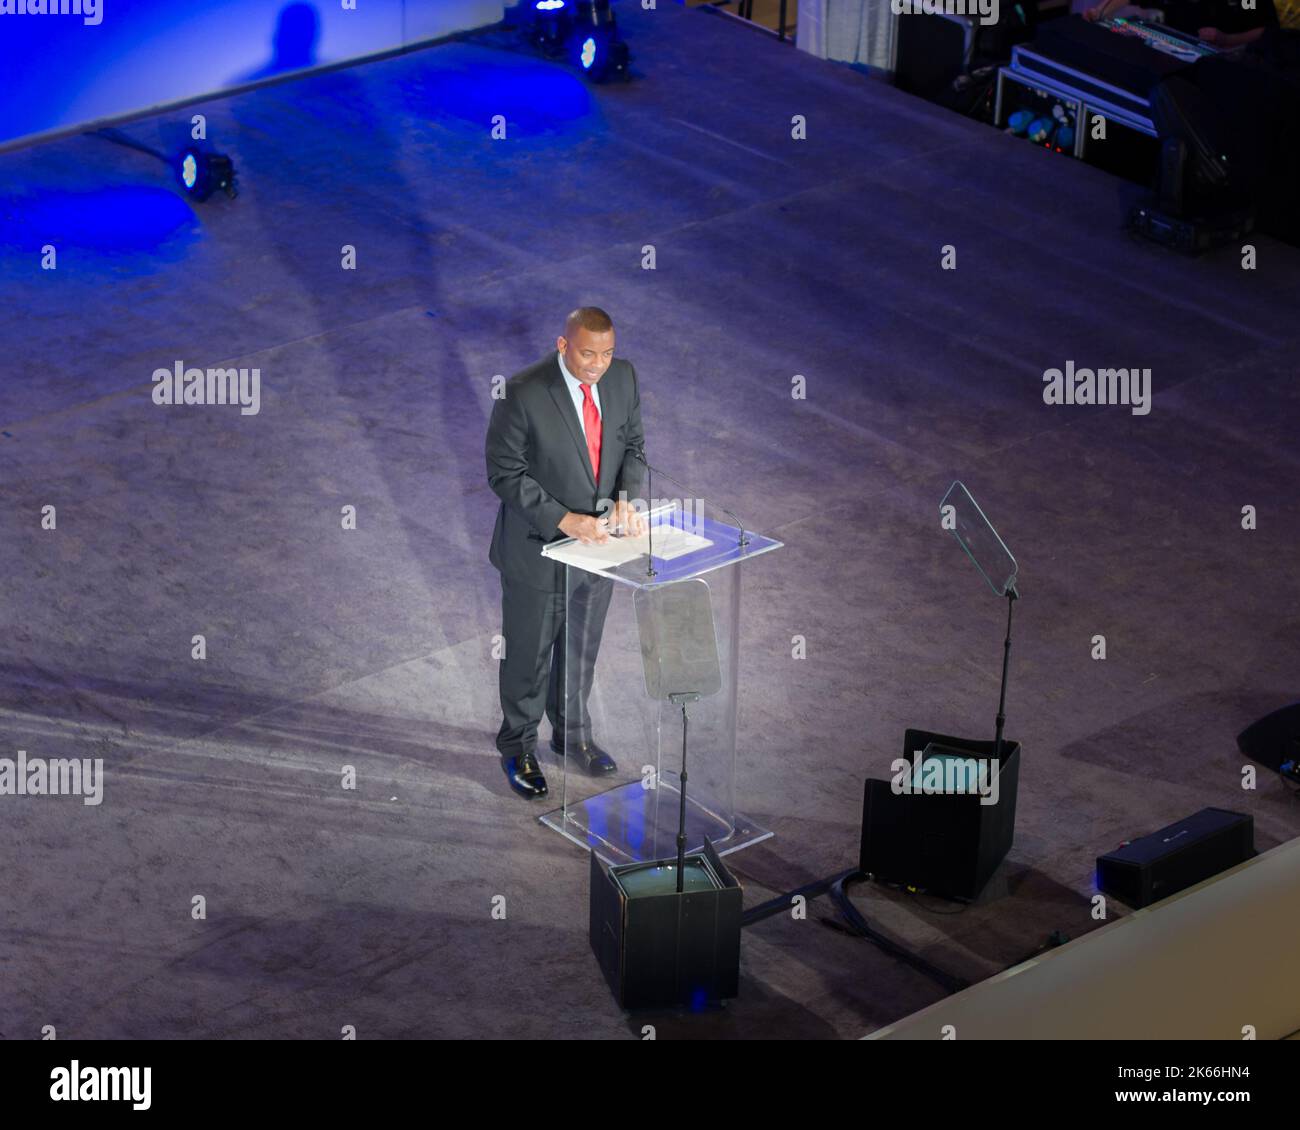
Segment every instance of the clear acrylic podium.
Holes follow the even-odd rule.
[[[736,809],[736,732],[741,576],[745,561],[780,547],[782,543],[725,522],[698,498],[657,505],[646,514],[647,534],[612,538],[605,545],[583,545],[572,538],[549,544],[541,552],[565,565],[566,610],[563,665],[552,664],[551,676],[563,714],[563,738],[553,723],[553,733],[569,747],[579,740],[593,741],[617,762],[617,772],[598,778],[587,776],[582,763],[566,754],[559,780],[560,807],[540,817],[542,822],[611,864],[653,860],[675,855],[679,822],[684,704],[687,736],[686,850],[701,850],[706,836],[721,856],[773,835]]]

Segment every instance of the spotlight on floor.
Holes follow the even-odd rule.
[[[214,153],[206,153],[193,147],[183,150],[175,162],[176,174],[181,185],[189,196],[199,201],[205,201],[216,191],[220,190],[233,199],[237,194],[233,162],[228,156]]]
[[[615,77],[627,78],[630,53],[627,45],[620,35],[609,0],[577,0],[575,16],[575,29],[572,35],[570,49],[576,64],[591,81],[600,82]]]

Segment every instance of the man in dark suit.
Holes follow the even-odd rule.
[[[549,791],[534,752],[543,709],[552,724],[551,749],[594,776],[616,772],[614,760],[594,742],[588,708],[594,665],[613,584],[609,579],[575,572],[576,583],[566,599],[564,566],[541,555],[543,544],[572,536],[585,544],[608,542],[611,530],[644,533],[645,521],[628,501],[639,494],[644,464],[634,454],[643,444],[638,383],[632,363],[613,359],[615,336],[610,316],[596,307],[583,307],[570,313],[554,352],[511,378],[493,408],[486,439],[488,483],[501,500],[488,557],[501,575],[504,651],[498,674],[503,719],[496,741],[509,785],[523,797],[543,797]],[[566,690],[566,620],[578,671],[570,671]]]

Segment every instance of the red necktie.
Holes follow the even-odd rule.
[[[584,397],[583,411],[585,435],[594,477],[598,483],[601,445],[601,419],[596,407],[590,385],[584,382],[581,387]]]

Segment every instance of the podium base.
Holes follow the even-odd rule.
[[[649,861],[676,856],[680,796],[676,774],[665,774],[657,789],[646,789],[638,779],[541,815],[540,822],[585,849],[591,849],[602,862],[611,865]],[[739,812],[731,815],[730,821],[710,806],[707,799],[695,800],[693,779],[687,794],[686,852],[702,851],[707,839],[720,857],[770,838],[775,834]]]

